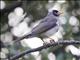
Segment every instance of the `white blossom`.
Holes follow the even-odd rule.
[[[6,33],[1,35],[1,41],[4,43],[9,43],[9,45],[12,41],[13,37],[11,33],[9,32]]]
[[[0,1],[0,9],[4,9],[6,6],[6,5],[5,1]]]
[[[78,26],[79,25],[79,21],[75,16],[71,16],[69,20],[69,24],[72,26]]]
[[[39,51],[34,52],[30,53],[36,58],[34,59],[37,59],[39,54]]]
[[[1,52],[0,53],[0,58],[6,58],[6,57],[5,53]]]
[[[76,58],[74,56],[72,60],[76,60]]]
[[[79,27],[78,26],[74,26],[72,29],[72,32],[75,33],[79,32]]]
[[[36,58],[36,60],[41,60],[41,55],[39,54]]]
[[[27,23],[24,21],[22,22],[18,25],[16,27],[12,28],[11,33],[12,31],[12,34],[18,37],[21,37],[30,32],[30,28],[29,28]]]
[[[55,35],[58,39],[62,39],[63,37],[63,36],[59,30]]]
[[[51,60],[56,60],[56,56],[52,53],[49,53],[48,55],[48,59]]]
[[[59,19],[61,24],[66,24],[67,22],[66,18],[62,16],[60,16]]]
[[[62,35],[65,35],[67,33],[65,32],[63,27],[59,27],[59,30]]]
[[[9,53],[8,49],[6,48],[3,48],[0,50],[6,54]]]
[[[10,12],[8,16],[8,19],[15,18],[16,14],[14,12]]]
[[[30,17],[26,17],[25,16],[24,21],[28,23],[30,22],[32,18]]]
[[[66,2],[66,0],[59,0],[56,2],[62,4]]]
[[[9,21],[8,22],[9,26],[15,27],[16,26],[21,22],[19,21],[22,21],[26,14],[26,13],[21,16],[17,16],[14,12],[11,12],[8,16]]]
[[[70,45],[66,47],[66,51],[69,52],[70,51],[73,55],[80,56],[80,50],[76,47],[72,45]]]
[[[24,47],[29,46],[31,48],[36,48],[42,46],[43,44],[42,40],[40,38],[34,37],[35,38],[23,39],[21,42],[22,46]]]
[[[48,0],[48,3],[53,3],[53,0]]]
[[[16,9],[15,7],[14,13],[18,16],[22,16],[24,11],[23,10],[21,7],[17,7]]]

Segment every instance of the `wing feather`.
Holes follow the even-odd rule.
[[[40,22],[37,26],[32,29],[32,33],[30,34],[36,34],[37,35],[42,33],[56,26],[57,24],[56,25],[57,19],[48,19],[47,17],[47,19]]]

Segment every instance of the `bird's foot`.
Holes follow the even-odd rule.
[[[51,45],[52,44],[56,42],[54,40],[50,40]]]
[[[43,46],[45,46],[49,43],[47,42],[45,42],[44,41]]]
[[[55,40],[54,39],[49,37],[47,35],[45,36],[49,38],[49,43],[55,43]]]
[[[52,44],[56,42],[54,40],[50,40],[50,42],[45,42],[44,41],[43,46],[46,46],[48,44]]]

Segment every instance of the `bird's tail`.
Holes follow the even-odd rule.
[[[20,41],[24,39],[25,38],[32,38],[32,34],[27,34],[29,35],[24,35],[24,36],[19,38],[14,41],[15,43]]]

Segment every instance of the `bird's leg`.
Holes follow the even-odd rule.
[[[54,39],[53,39],[47,36],[45,37],[47,37],[52,40],[49,41],[51,42],[49,43],[55,43]]]
[[[55,42],[54,39],[51,38],[47,36],[44,37],[48,37],[50,39],[50,43],[54,43]],[[45,41],[44,41],[42,37],[41,40],[43,41],[43,45],[47,46],[46,45],[49,43]]]
[[[55,41],[54,40],[50,40],[50,43],[55,43]]]
[[[45,46],[49,43],[45,42],[41,37],[42,42],[43,40],[43,45]]]

